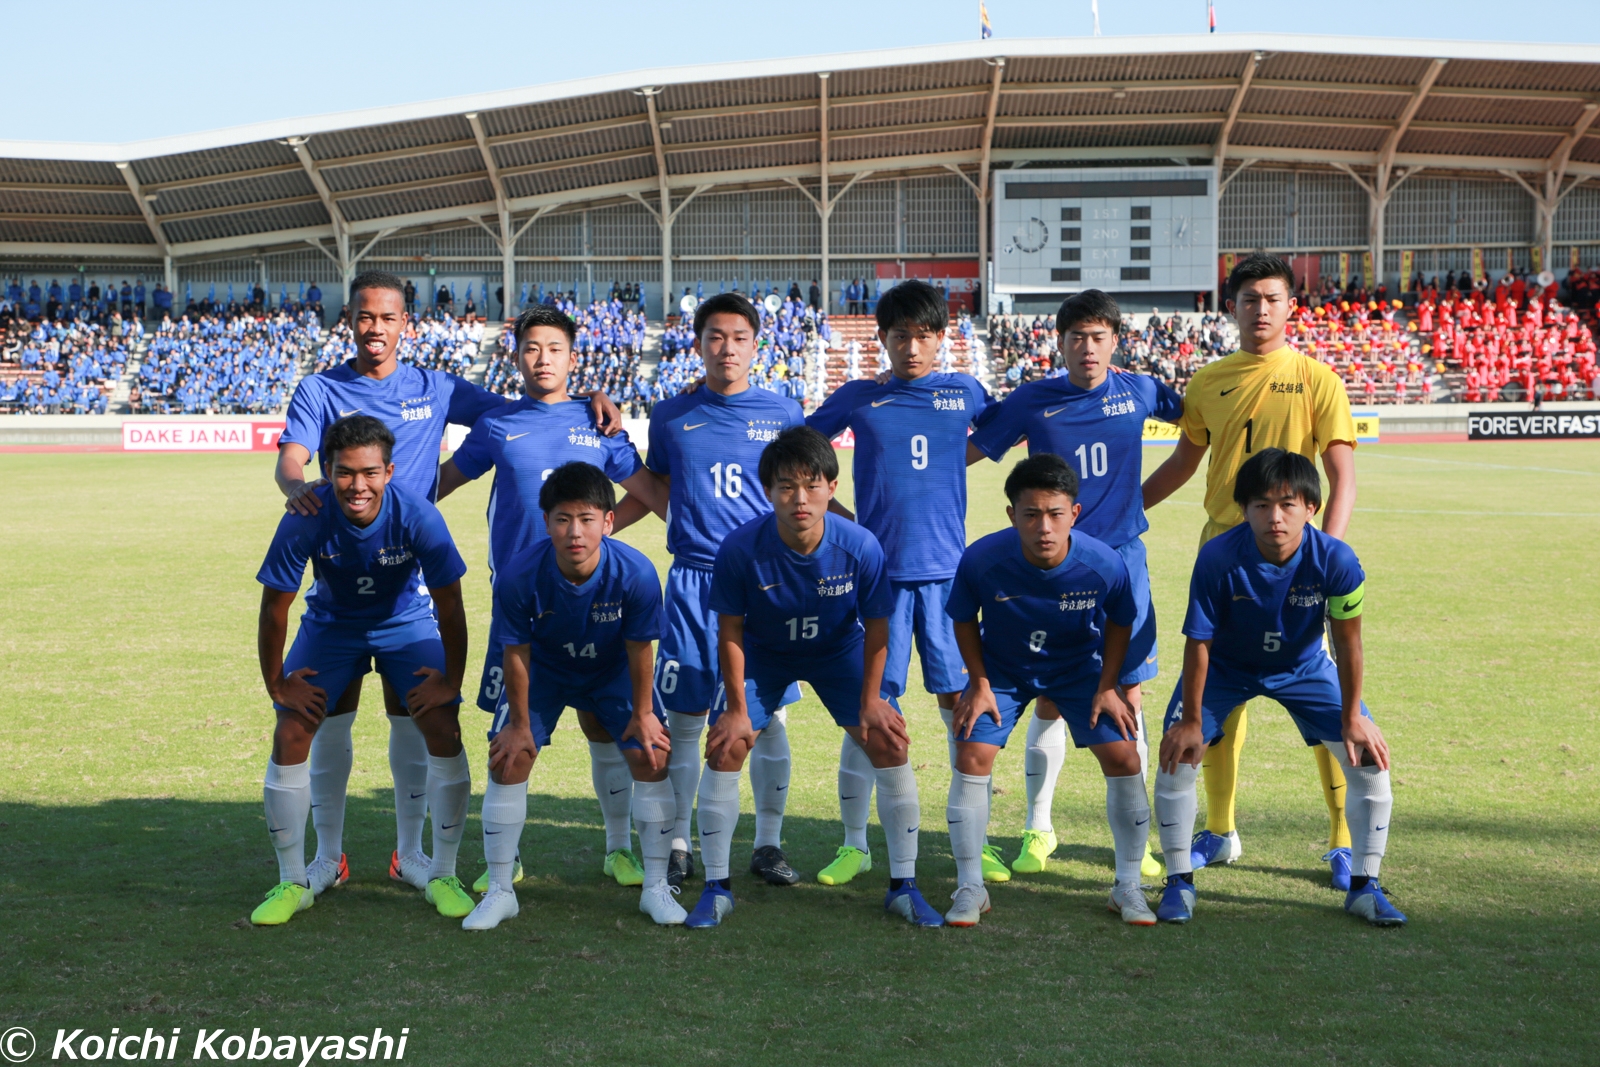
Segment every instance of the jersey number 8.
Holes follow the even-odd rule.
[[[1037,630],[1029,633],[1028,646],[1031,653],[1042,653],[1047,636],[1047,632],[1043,630]]]

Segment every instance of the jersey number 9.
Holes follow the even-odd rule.
[[[910,438],[910,446],[912,461],[911,466],[916,470],[925,470],[928,466],[928,438],[924,435],[918,434]]]

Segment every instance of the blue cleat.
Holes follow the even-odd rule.
[[[1191,865],[1194,871],[1216,863],[1232,864],[1243,854],[1237,831],[1232,831],[1224,835],[1219,835],[1207,830],[1194,835],[1191,845]]]
[[[1347,912],[1365,919],[1371,926],[1401,926],[1407,923],[1407,917],[1390,903],[1376,878],[1370,878],[1365,886],[1348,891],[1344,907]]]
[[[900,888],[890,889],[886,895],[884,905],[886,911],[899,915],[915,925],[926,927],[939,927],[945,925],[945,919],[926,902],[916,885],[914,879],[908,878],[902,881]]]
[[[1192,918],[1196,897],[1196,891],[1192,882],[1187,881],[1180,875],[1169,875],[1157,911],[1157,917],[1160,921],[1178,924],[1186,923]]]
[[[720,880],[716,881],[708,879],[700,899],[684,921],[684,925],[689,928],[708,928],[718,926],[726,916],[734,910],[735,902],[730,888]]]
[[[1331,850],[1322,857],[1323,861],[1329,863],[1331,868],[1331,886],[1336,890],[1349,892],[1352,867],[1352,853],[1349,847],[1339,847]]]

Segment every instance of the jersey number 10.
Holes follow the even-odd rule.
[[[1078,458],[1080,467],[1080,478],[1086,478],[1090,476],[1103,477],[1108,473],[1108,447],[1102,442],[1095,442],[1091,445],[1080,445],[1073,454]]]

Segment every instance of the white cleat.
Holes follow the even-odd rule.
[[[389,874],[392,880],[413,886],[420,891],[426,891],[430,877],[432,861],[425,853],[420,852],[404,857],[392,852]]]
[[[519,914],[520,908],[515,892],[496,886],[491,886],[472,912],[462,920],[463,930],[491,930],[507,919],[513,918]]]
[[[342,854],[338,862],[319,857],[306,867],[306,875],[308,884],[313,893],[320,898],[327,890],[343,885],[349,878],[349,869],[345,858]]]
[[[970,927],[979,924],[981,915],[991,910],[991,901],[986,888],[982,886],[962,885],[952,894],[952,906],[945,916],[946,925],[961,927]]]
[[[1139,926],[1155,926],[1158,918],[1150,908],[1142,887],[1138,884],[1117,882],[1113,885],[1107,904],[1108,910],[1119,914],[1124,923]]]
[[[643,889],[640,900],[640,911],[648,915],[659,925],[681,925],[686,921],[687,913],[675,898],[681,892],[678,887],[671,886],[664,880]]]

